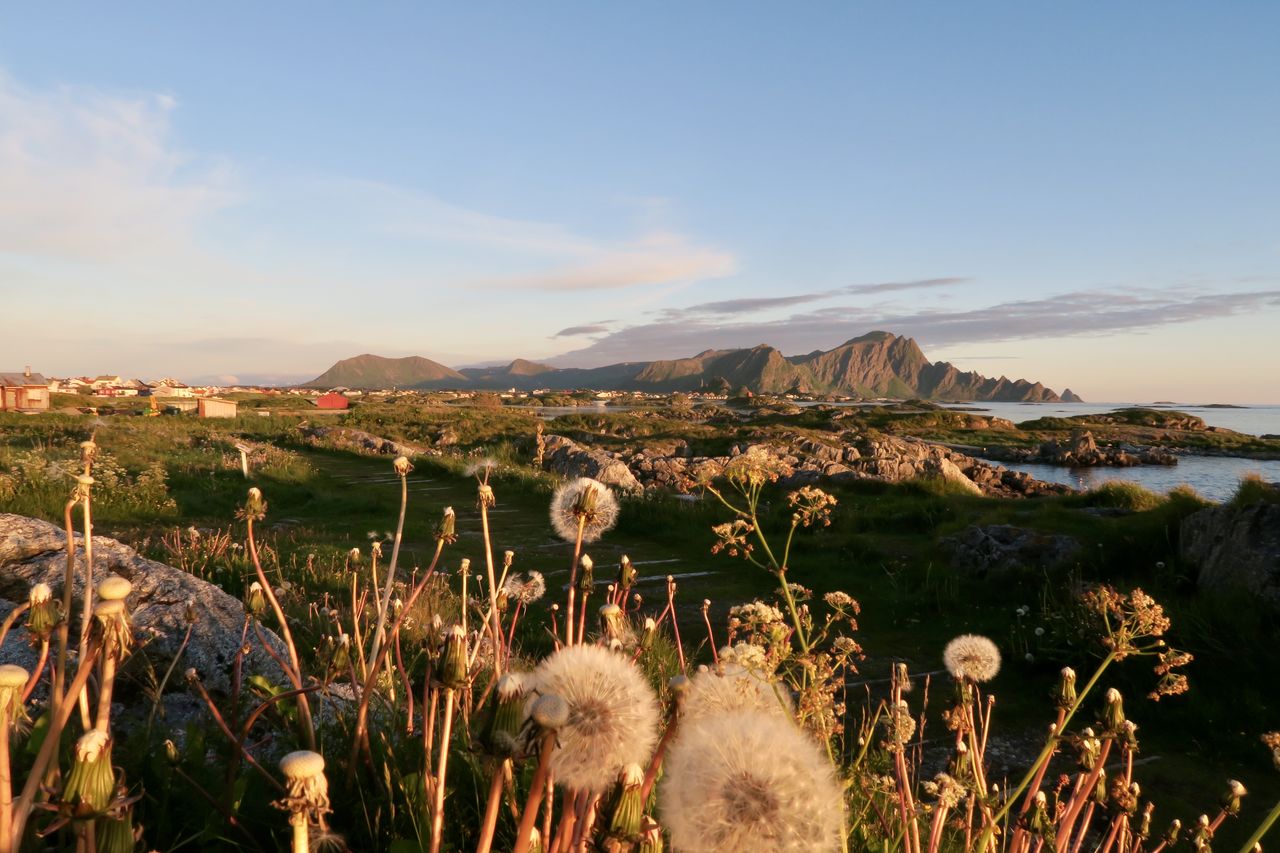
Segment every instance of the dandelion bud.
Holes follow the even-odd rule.
[[[514,560],[515,552],[511,550],[505,550],[503,556],[503,565],[504,569],[509,569],[512,565]]]
[[[446,507],[443,511],[441,518],[436,527],[434,534],[434,538],[439,542],[446,544],[451,544],[456,541],[456,515],[452,507]]]
[[[133,639],[127,610],[124,601],[117,599],[103,599],[95,604],[93,612],[100,629],[103,643],[108,652],[122,658],[129,653]]]
[[[626,589],[633,585],[637,576],[637,572],[628,556],[624,554],[621,556],[619,564],[618,583],[619,588]]]
[[[246,597],[246,607],[253,616],[259,616],[265,611],[267,604],[265,593],[260,583],[255,581],[249,585]]]
[[[449,628],[446,634],[437,677],[442,685],[450,689],[459,689],[466,686],[468,673],[468,654],[465,634],[460,626],[454,625]]]
[[[36,583],[29,591],[29,609],[26,619],[26,628],[34,644],[49,639],[62,617],[60,603],[53,599],[50,587],[43,583]]]
[[[353,565],[359,564],[361,557],[361,553],[359,547],[352,547],[347,555],[348,562]]]
[[[267,504],[263,497],[262,491],[256,487],[251,487],[248,491],[248,498],[244,509],[245,517],[251,520],[261,520],[266,514]]]
[[[1107,731],[1117,735],[1122,733],[1125,720],[1122,697],[1119,691],[1114,688],[1109,688],[1105,695],[1106,706],[1104,723]]]
[[[529,853],[546,853],[543,843],[541,832],[539,828],[534,825],[531,830],[528,849]]]
[[[1154,808],[1154,804],[1149,802],[1144,810],[1142,817],[1136,832],[1138,838],[1144,840],[1150,837],[1152,816]],[[1137,792],[1135,792],[1135,797],[1137,796]]]
[[[1177,842],[1181,832],[1182,824],[1180,820],[1175,818],[1171,823],[1163,837],[1166,847],[1173,847]]]
[[[398,476],[404,477],[414,469],[409,460],[406,456],[401,455],[395,458],[393,462],[393,469]]]
[[[515,751],[516,741],[522,722],[524,704],[527,691],[525,678],[517,673],[507,673],[499,679],[495,691],[493,713],[483,735],[483,742],[494,755],[502,757],[510,756]]]
[[[1076,685],[1076,672],[1070,667],[1064,667],[1061,671],[1057,692],[1055,697],[1057,706],[1062,709],[1070,709],[1075,703],[1077,698]]]
[[[585,595],[589,593],[594,587],[593,569],[593,562],[589,555],[583,554],[580,559],[580,569],[577,580],[577,590],[580,594]]]
[[[1243,796],[1247,795],[1247,790],[1243,784],[1236,780],[1228,780],[1228,788],[1222,799],[1222,804],[1225,811],[1230,815],[1234,816],[1238,814],[1240,809],[1240,802]]]
[[[1094,800],[1100,805],[1105,805],[1107,801],[1107,775],[1105,770],[1100,770],[1098,774],[1097,780],[1093,796]]]
[[[190,684],[196,684],[200,682],[200,677],[197,671],[194,667],[190,667],[184,671],[184,679]]]
[[[0,668],[0,727],[16,727],[27,721],[22,699],[22,694],[29,677],[27,670],[14,664],[2,664]]]
[[[609,603],[600,607],[599,612],[604,633],[611,639],[620,639],[622,631],[622,610],[617,604]]]
[[[478,486],[477,503],[479,507],[484,508],[492,507],[496,505],[496,498],[493,488],[487,483],[482,483]]]
[[[195,624],[199,618],[199,612],[194,598],[189,598],[184,609],[184,622],[189,625]]]
[[[619,784],[610,822],[609,835],[621,840],[629,840],[639,834],[644,804],[641,799],[641,790],[645,773],[638,764],[632,763],[625,766],[620,775]]]
[[[647,651],[652,647],[657,631],[657,622],[651,617],[645,617],[644,626],[639,648],[643,651]]]
[[[63,790],[63,800],[78,813],[81,806],[90,813],[104,812],[115,794],[115,780],[111,760],[111,743],[109,735],[105,732],[94,729],[80,737],[75,746],[75,760]]]
[[[532,707],[530,716],[538,726],[547,731],[557,731],[569,721],[570,710],[568,704],[559,696],[555,694],[544,694],[535,701]]]
[[[171,764],[175,766],[179,764],[181,760],[181,756],[177,747],[173,740],[167,738],[163,744],[167,761]]]

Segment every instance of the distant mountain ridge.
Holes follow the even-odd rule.
[[[669,392],[750,390],[754,393],[825,393],[877,397],[1016,402],[1059,402],[1065,398],[1039,383],[1023,379],[991,378],[961,370],[946,362],[930,362],[913,339],[877,330],[853,339],[830,350],[787,357],[771,346],[761,345],[747,349],[707,350],[689,358],[613,364],[597,368],[558,368],[518,359],[505,366],[456,371],[427,359],[384,359],[368,354],[340,361],[306,387],[388,388],[499,390],[569,390],[583,388],[603,390]],[[1067,401],[1080,399],[1067,390]]]

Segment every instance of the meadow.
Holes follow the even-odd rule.
[[[210,581],[237,598],[290,649],[281,682],[248,681],[207,704],[246,726],[238,739],[211,724],[112,731],[110,701],[149,702],[125,648],[102,626],[86,635],[87,658],[46,678],[72,683],[93,655],[105,661],[83,676],[84,695],[108,702],[79,738],[72,691],[24,683],[8,714],[36,720],[12,736],[13,819],[26,807],[17,849],[271,849],[297,843],[363,850],[516,849],[727,850],[744,826],[782,850],[1157,849],[1173,817],[1183,821],[1183,843],[1233,850],[1246,842],[1280,795],[1270,752],[1258,738],[1276,726],[1275,621],[1251,602],[1202,596],[1177,551],[1178,523],[1205,503],[1188,490],[1159,496],[1121,483],[1083,494],[1012,501],[975,496],[934,481],[784,487],[766,466],[745,462],[695,496],[616,496],[566,484],[531,466],[536,411],[396,402],[363,405],[331,421],[410,443],[449,443],[403,463],[326,446],[298,430],[307,415],[281,411],[216,422],[183,417],[0,416],[0,510],[64,524],[67,502],[91,503],[96,531]],[[814,413],[763,410],[751,421],[692,417],[681,400],[672,408],[562,415],[546,427],[605,447],[640,436],[718,452],[744,437],[817,430]],[[972,526],[995,523],[1072,536],[1083,545],[1069,565],[986,576],[954,569],[944,539]],[[110,785],[92,797],[71,782],[101,757],[78,748],[90,730],[110,731]],[[736,795],[715,797],[707,739],[741,749],[741,764],[722,769]],[[943,653],[956,636],[989,636],[1003,660],[993,674],[986,647]],[[275,766],[295,751],[323,754],[324,791],[307,756]],[[615,686],[602,698],[583,688],[584,672]],[[1271,500],[1256,484],[1243,485],[1238,501]],[[49,783],[19,797],[34,771]],[[783,775],[790,757],[809,788]],[[626,721],[618,732],[583,719]],[[769,767],[745,758],[768,747]],[[251,476],[242,475],[239,444],[246,447]],[[1060,736],[1041,748],[1056,717]]]

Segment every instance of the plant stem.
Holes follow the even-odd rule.
[[[384,632],[386,621],[386,614],[389,608],[391,599],[406,515],[407,505],[407,474],[400,474],[401,500],[399,514],[390,563],[387,569],[384,589],[378,604],[378,619],[376,625],[373,644],[368,660],[372,662],[376,659],[384,641]],[[372,664],[368,669],[375,670]]]
[[[1280,816],[1280,801],[1278,801],[1255,831],[1241,847],[1239,853],[1250,853],[1272,826]]]
[[[430,853],[440,853],[443,829],[443,815],[446,786],[446,777],[453,717],[456,700],[456,690],[446,687],[444,715],[441,730],[440,755],[434,793],[434,804],[432,818]]]

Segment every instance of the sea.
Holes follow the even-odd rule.
[[[1280,482],[1280,460],[1264,460],[1219,456],[1182,455],[1177,466],[1140,466],[1125,468],[1103,467],[1077,468],[1031,463],[998,463],[1045,481],[1064,483],[1080,489],[1088,489],[1111,480],[1135,482],[1157,493],[1163,493],[1185,483],[1209,500],[1222,501],[1230,498],[1242,477],[1255,473],[1270,482]],[[954,409],[1009,419],[1016,423],[1042,417],[1071,417],[1077,415],[1103,413],[1136,406],[1175,410],[1200,417],[1206,424],[1251,435],[1280,435],[1280,405],[1190,405],[1174,403],[1001,403],[976,402],[947,406]]]

